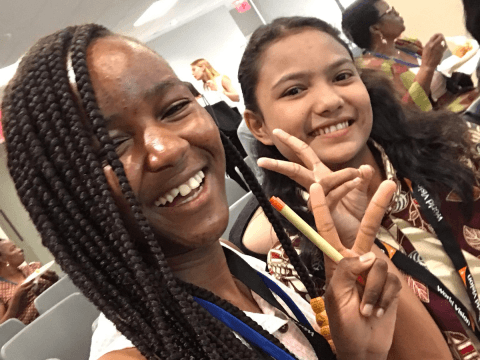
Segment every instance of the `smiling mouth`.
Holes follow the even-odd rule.
[[[202,170],[196,174],[189,179],[184,183],[173,189],[163,196],[159,197],[155,202],[155,206],[160,207],[164,207],[181,205],[190,201],[196,198],[200,193],[203,188],[203,186],[205,175]]]
[[[316,136],[333,133],[347,128],[352,125],[354,121],[352,120],[348,120],[337,124],[323,127],[318,129],[311,133],[312,136]]]

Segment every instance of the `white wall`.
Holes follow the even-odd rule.
[[[230,77],[240,94],[240,87],[237,81],[238,68],[246,43],[246,39],[229,13],[227,8],[222,6],[147,43],[147,45],[156,51],[168,61],[181,80],[191,82],[199,91],[203,93],[203,83],[192,78],[190,63],[201,57],[207,59],[217,71]]]
[[[406,30],[404,34],[406,36],[419,38],[424,45],[435,33],[442,33],[446,36],[469,35],[466,30],[464,23],[463,5],[461,0],[437,1],[439,0],[385,0],[401,14],[405,21]],[[353,0],[341,0],[342,4],[346,7],[355,1]]]
[[[22,242],[18,237],[7,225],[2,228],[7,237],[11,239],[16,245],[24,250],[26,262],[39,261],[44,264],[54,259],[49,250],[41,244],[41,238],[22,203],[18,197],[14,184],[7,169],[6,148],[5,143],[0,144],[0,208],[8,218],[17,231],[23,239]],[[58,272],[61,269],[57,266],[53,269]]]
[[[254,2],[267,23],[279,17],[290,16],[302,16],[317,17],[333,25],[339,29],[341,28],[341,12],[335,1],[335,0],[278,0],[254,0]]]

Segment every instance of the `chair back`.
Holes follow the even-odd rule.
[[[242,197],[229,207],[229,218],[227,227],[225,231],[222,235],[221,238],[229,241],[229,237],[230,231],[236,220],[238,216],[244,207],[247,202],[254,196],[252,192],[248,192]]]
[[[3,322],[0,326],[0,348],[14,336],[24,328],[25,328],[25,324],[19,320],[15,318],[14,318],[6,320],[4,323]]]
[[[225,181],[227,200],[229,206],[233,205],[234,203],[247,193],[241,186],[237,184],[237,182],[230,178],[225,177]]]
[[[54,284],[37,297],[34,301],[35,306],[40,315],[44,313],[59,302],[64,299],[68,296],[76,292],[80,292],[80,290],[76,287],[68,276],[64,276]]]
[[[57,358],[63,360],[88,360],[92,335],[92,324],[100,312],[81,293],[74,293],[63,300],[40,316],[9,340],[1,349],[1,355],[4,360],[42,360],[52,358]]]

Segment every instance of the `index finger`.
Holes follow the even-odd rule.
[[[390,203],[392,196],[396,189],[396,184],[392,181],[388,180],[382,182],[375,193],[367,208],[364,216],[362,220],[358,231],[356,240],[352,249],[356,253],[361,255],[370,251],[373,245],[384,215]]]
[[[341,253],[345,249],[338,235],[326,201],[322,186],[317,183],[313,183],[310,188],[310,200],[317,230],[320,235],[331,245],[338,251]]]
[[[300,159],[307,168],[315,172],[315,180],[318,181],[321,179],[317,179],[317,174],[322,175],[330,174],[331,170],[327,166],[323,164],[314,151],[310,146],[301,140],[291,135],[280,129],[274,129],[273,132],[274,135],[294,152],[296,156]]]

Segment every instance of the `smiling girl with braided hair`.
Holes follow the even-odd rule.
[[[42,237],[42,241],[75,284],[102,312],[93,338],[91,359],[333,359],[334,355],[325,339],[312,330],[318,330],[313,313],[305,301],[258,270],[265,266],[219,243],[219,238],[227,226],[228,216],[224,179],[225,155],[239,167],[276,231],[312,298],[317,294],[308,272],[296,254],[254,177],[233,146],[220,134],[213,120],[160,56],[137,41],[116,35],[97,25],[85,25],[61,30],[38,41],[22,59],[16,74],[6,90],[2,108],[8,155],[8,166],[20,197]],[[330,219],[321,188],[313,187],[312,198],[319,231],[347,257],[337,265],[327,261],[328,288],[325,299],[338,359],[385,359],[390,348],[400,286],[398,278],[388,272],[384,262],[369,252],[374,236],[360,235],[352,252],[341,247]],[[386,181],[376,195],[377,203],[368,209],[362,229],[377,228],[392,192],[393,183]],[[356,278],[368,270],[364,291],[357,288]],[[296,306],[278,301],[280,295],[292,299]]]

